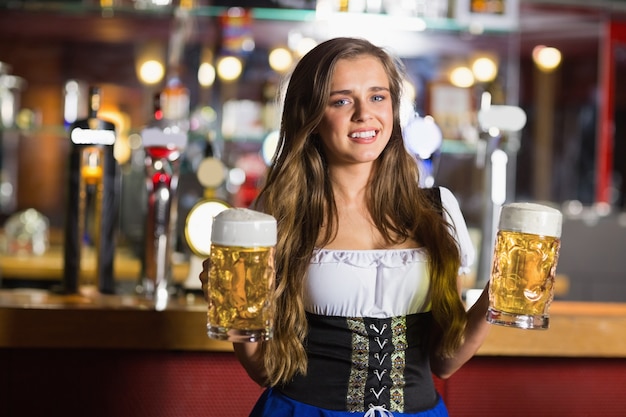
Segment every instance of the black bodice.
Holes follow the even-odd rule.
[[[382,318],[352,318],[318,315],[307,313],[309,332],[305,345],[308,356],[308,371],[306,376],[298,375],[289,383],[277,388],[285,395],[298,401],[331,410],[352,411],[366,411],[373,406],[381,406],[392,412],[417,412],[432,408],[438,402],[429,362],[429,336],[433,318],[429,311],[400,317]]]

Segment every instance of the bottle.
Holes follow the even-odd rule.
[[[174,66],[170,69],[170,73],[167,78],[165,86],[160,96],[159,103],[163,118],[163,123],[173,131],[178,131],[187,132],[189,127],[190,98],[188,89],[183,82],[181,78],[181,72],[178,66]]]
[[[164,116],[161,104],[161,92],[158,92],[153,95],[152,110],[152,119],[150,124],[156,126],[161,126]]]

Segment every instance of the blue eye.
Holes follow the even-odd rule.
[[[372,97],[372,100],[375,101],[379,102],[384,100],[385,98],[385,96],[381,95],[376,95]]]
[[[339,107],[345,105],[349,103],[349,100],[347,99],[340,99],[333,102],[333,106]]]

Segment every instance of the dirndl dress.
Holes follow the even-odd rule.
[[[430,366],[430,338],[433,322],[430,298],[430,278],[427,253],[423,248],[378,250],[343,250],[318,248],[314,252],[304,282],[304,307],[307,315],[308,333],[304,344],[308,360],[307,375],[298,374],[288,383],[267,389],[252,410],[250,417],[447,417],[448,412],[434,384]],[[475,254],[456,200],[448,190],[441,188],[441,197],[445,214],[454,226],[455,237],[460,247],[462,269],[470,265]]]

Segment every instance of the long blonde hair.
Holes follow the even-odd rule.
[[[284,98],[278,149],[257,200],[258,207],[277,218],[278,238],[276,250],[277,285],[274,302],[276,307],[274,338],[266,343],[264,355],[269,386],[287,382],[297,373],[306,373],[307,358],[303,344],[307,333],[307,325],[303,301],[303,282],[316,242],[330,242],[337,226],[337,212],[320,141],[314,131],[322,119],[330,92],[330,86],[335,66],[339,60],[368,55],[379,59],[388,76],[393,103],[394,125],[390,140],[376,162],[367,193],[368,208],[374,223],[388,242],[394,243],[413,238],[428,250],[432,277],[430,288],[433,316],[442,332],[437,354],[448,357],[462,342],[462,335],[466,323],[465,312],[457,291],[456,279],[459,267],[459,249],[450,234],[450,227],[418,186],[418,169],[414,159],[405,151],[400,124],[400,103],[403,77],[401,64],[380,48],[365,40],[353,38],[336,38],[321,43],[302,58],[291,74]],[[320,231],[326,219],[329,226],[321,237]]]

